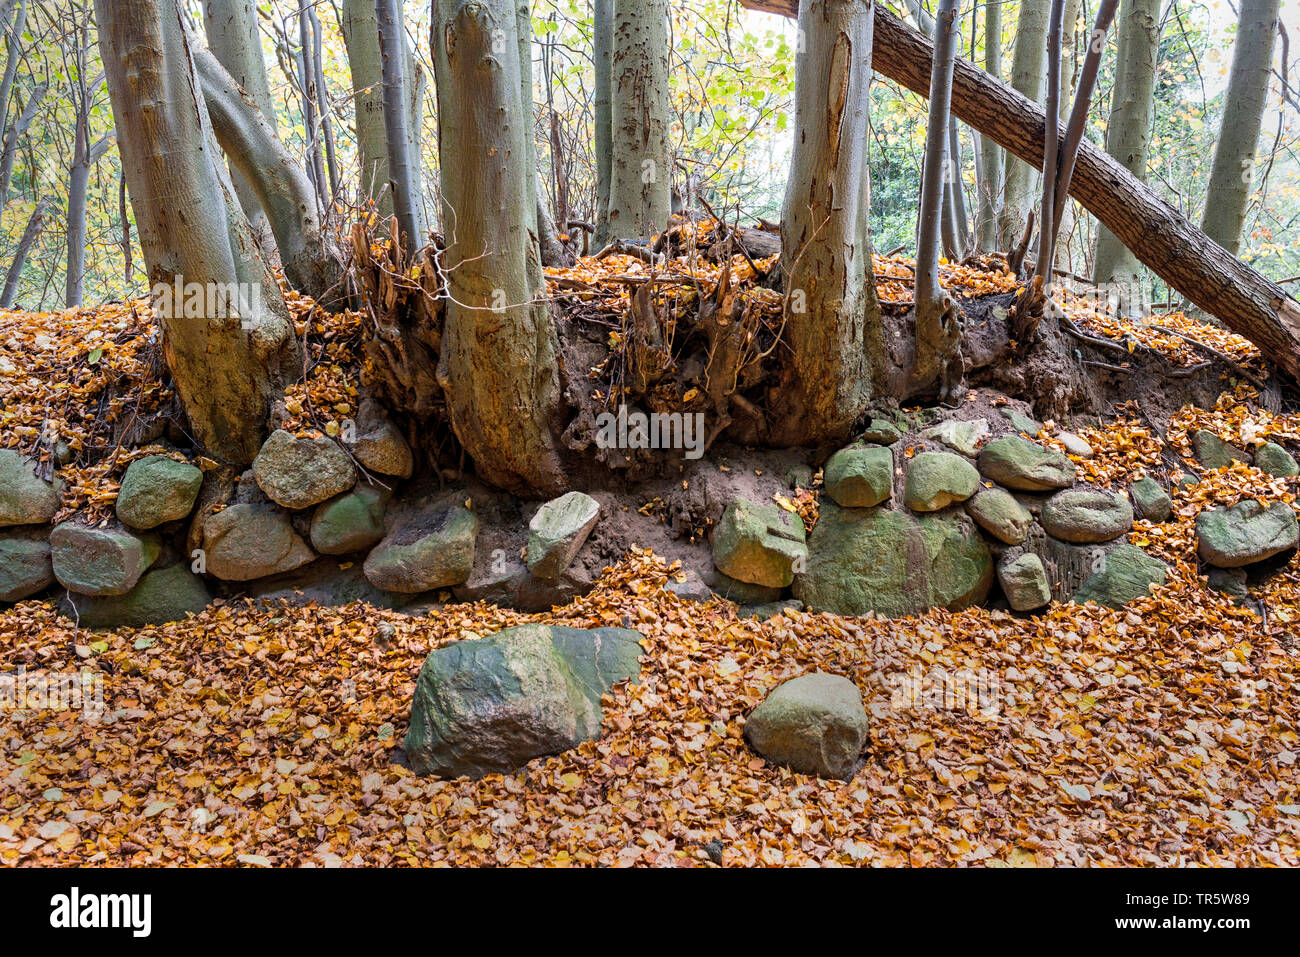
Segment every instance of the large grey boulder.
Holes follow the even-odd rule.
[[[915,511],[930,512],[942,509],[954,503],[964,501],[972,496],[979,486],[979,473],[967,460],[953,453],[937,452],[925,452],[915,456],[909,463],[905,482],[904,501],[907,506]]]
[[[348,456],[339,445],[327,437],[299,438],[283,430],[276,430],[266,440],[253,463],[253,472],[259,487],[275,503],[289,509],[303,509],[327,500],[350,489],[356,481],[356,470]]]
[[[838,504],[845,507],[870,507],[886,501],[891,497],[893,484],[893,452],[888,448],[877,446],[851,446],[840,450],[830,457],[823,469],[823,481],[827,494]]]
[[[918,515],[881,506],[873,509],[843,509],[825,502],[810,538],[807,571],[796,578],[793,593],[811,609],[853,616],[872,612],[889,617],[919,614],[935,606],[956,610],[980,603],[986,598],[994,576],[991,553],[975,525],[965,514],[953,511]]]
[[[808,553],[802,520],[796,515],[774,504],[756,504],[744,499],[735,499],[728,506],[712,534],[712,550],[714,565],[721,572],[737,580],[756,585],[778,588],[788,587],[793,580],[796,566],[806,562]]]
[[[1191,441],[1196,459],[1208,469],[1217,469],[1227,467],[1234,461],[1250,462],[1249,454],[1225,441],[1215,434],[1206,430],[1199,430],[1193,434]]]
[[[1133,522],[1133,510],[1127,499],[1121,495],[1094,488],[1077,488],[1058,492],[1044,505],[1040,520],[1048,533],[1067,542],[1085,544],[1110,541],[1131,530]]]
[[[329,555],[342,555],[366,549],[380,541],[385,535],[384,518],[388,497],[385,489],[360,482],[350,491],[317,506],[312,518],[310,536],[313,548],[319,553]]]
[[[1101,568],[1069,599],[1081,605],[1089,601],[1116,609],[1149,593],[1150,586],[1165,583],[1168,567],[1163,561],[1147,554],[1137,547],[1123,542],[1105,553]]]
[[[1033,516],[1012,494],[1001,488],[980,489],[973,498],[967,501],[965,507],[967,512],[981,528],[1004,543],[1011,545],[1018,545],[1025,541],[1033,524]]]
[[[573,491],[543,504],[530,521],[526,552],[526,562],[529,572],[537,578],[555,579],[565,572],[583,546],[600,518],[600,505],[594,498],[581,492]]]
[[[193,506],[202,484],[203,473],[196,467],[159,454],[134,461],[128,466],[120,488],[115,507],[118,518],[129,527],[140,530],[149,530],[166,522],[186,518]]]
[[[0,602],[15,602],[36,594],[54,582],[54,577],[47,529],[42,527],[12,529],[0,532]]]
[[[1208,564],[1222,568],[1240,567],[1264,560],[1296,547],[1300,539],[1300,530],[1294,510],[1286,502],[1276,502],[1265,507],[1253,498],[1227,508],[1212,508],[1202,511],[1196,518],[1199,557]]]
[[[1297,463],[1295,458],[1281,446],[1273,442],[1266,442],[1255,451],[1254,460],[1255,466],[1266,473],[1278,477],[1289,477],[1300,474],[1300,467]]]
[[[1029,551],[1018,555],[1008,554],[999,562],[997,569],[999,583],[1012,609],[1018,611],[1034,610],[1050,603],[1052,595],[1044,564],[1039,556]]]
[[[1018,436],[1007,435],[989,442],[981,449],[978,459],[979,470],[984,476],[1009,488],[1024,491],[1048,491],[1067,487],[1073,484],[1076,474],[1074,466],[1066,456],[1059,452]]]
[[[59,509],[61,482],[51,484],[38,477],[35,473],[36,465],[12,449],[0,449],[0,526],[7,526],[48,523]]]
[[[55,526],[50,536],[52,566],[56,579],[71,592],[95,596],[123,595],[130,591],[158,557],[161,547],[158,538],[151,534],[138,534],[124,528],[110,527],[98,528],[68,522]]]
[[[378,589],[399,593],[415,593],[460,584],[466,581],[474,565],[474,553],[478,530],[478,516],[461,504],[444,502],[430,507],[400,523],[369,553],[364,564],[365,577]]]
[[[293,570],[313,560],[316,555],[294,530],[289,515],[273,505],[262,503],[236,504],[208,516],[203,523],[202,545],[207,572],[225,581],[247,581]]]
[[[416,773],[479,778],[489,773],[513,771],[536,757],[558,754],[599,736],[603,718],[601,698],[616,683],[640,675],[640,633],[629,629],[613,628],[582,629],[534,624],[510,628],[485,638],[455,642],[430,652],[417,678],[409,731],[403,743],[407,757]]]
[[[1168,521],[1174,512],[1172,499],[1162,486],[1148,475],[1133,483],[1130,490],[1136,515],[1148,521],[1157,523]]]
[[[69,593],[60,605],[61,613],[74,618],[80,626],[98,630],[126,627],[136,628],[182,620],[189,614],[200,614],[212,600],[212,595],[204,579],[192,573],[187,563],[180,563],[160,569],[152,569],[144,575],[130,592],[120,596],[90,597]]]
[[[806,774],[849,780],[856,768],[868,733],[868,720],[859,690],[853,682],[841,676],[822,673],[810,673],[787,681],[777,687],[751,713],[745,723],[744,738],[751,748],[768,760]]]

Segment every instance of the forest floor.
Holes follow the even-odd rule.
[[[1163,525],[1137,521],[1129,541],[1172,563],[1168,582],[1121,611],[1059,603],[1033,617],[980,608],[891,621],[789,611],[767,620],[742,619],[729,601],[689,602],[662,589],[673,570],[652,554],[633,551],[589,595],[551,613],[527,615],[487,605],[450,605],[417,617],[363,605],[261,609],[246,601],[219,601],[199,617],[166,626],[97,633],[78,629],[43,602],[29,601],[0,613],[0,671],[65,673],[91,668],[102,683],[103,712],[33,710],[0,712],[0,864],[392,865],[413,864],[583,865],[1238,865],[1300,864],[1300,557],[1255,590],[1251,609],[1207,588],[1195,558],[1194,518],[1203,507],[1253,497],[1294,502],[1300,479],[1277,479],[1238,462],[1174,493],[1176,517]],[[643,676],[607,698],[603,736],[572,751],[476,781],[418,778],[399,761],[417,671],[431,648],[525,622],[633,626],[644,634]],[[0,368],[11,385],[1,435],[26,449],[53,415],[76,442],[103,442],[104,408],[135,415],[157,397],[93,383],[151,376],[141,313],[126,304],[73,314],[4,314]],[[812,669],[844,674],[861,688],[872,720],[864,765],[849,782],[825,781],[766,764],[741,739],[745,716],[780,682]],[[1119,486],[1168,459],[1190,457],[1186,436],[1201,427],[1244,445],[1259,436],[1300,440],[1300,421],[1252,407],[1250,386],[1227,384],[1217,409],[1184,409],[1162,436],[1143,426],[1136,408],[1082,433],[1097,454],[1079,462],[1081,479]],[[124,461],[68,467],[67,508],[110,508]],[[322,361],[320,375],[303,389],[313,407],[349,405],[346,375]],[[1079,318],[1093,333],[1144,335],[1148,344],[1198,360],[1185,341],[1142,326],[1108,332],[1099,316]],[[1249,363],[1250,344],[1181,317],[1161,319]],[[355,334],[342,325],[324,334],[324,350],[349,348]],[[73,413],[87,395],[104,396],[97,412]],[[987,694],[979,702],[963,696],[973,675]]]

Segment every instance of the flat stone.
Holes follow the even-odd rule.
[[[391,422],[383,421],[372,429],[360,435],[349,446],[356,460],[373,473],[401,478],[410,478],[414,469],[414,460],[412,450],[405,438]]]
[[[679,581],[677,576],[670,576],[665,586],[665,590],[672,593],[682,600],[700,602],[707,602],[715,598],[714,593],[695,571],[687,571],[679,574],[682,580]]]
[[[828,495],[838,504],[845,507],[870,507],[886,501],[891,497],[893,485],[893,453],[889,448],[878,446],[850,446],[836,452],[827,462],[823,471],[823,482]]]
[[[972,496],[979,486],[979,473],[967,460],[953,453],[925,452],[917,455],[909,463],[906,477],[904,497],[905,505],[915,511],[928,512],[937,511],[957,502],[964,501]]]
[[[1067,454],[1083,458],[1090,458],[1094,456],[1094,450],[1088,442],[1076,434],[1069,432],[1059,432],[1056,437],[1063,445]]]
[[[901,439],[902,433],[894,423],[882,418],[873,418],[866,429],[861,433],[860,437],[863,441],[876,443],[883,446],[889,446]]]
[[[1052,595],[1045,568],[1041,559],[1034,553],[1022,553],[1018,555],[1007,554],[998,564],[997,572],[1000,585],[1012,609],[1018,611],[1028,611],[1042,607],[1050,603]]]
[[[0,602],[16,602],[42,591],[55,581],[48,538],[49,530],[43,527],[27,527],[0,532]]]
[[[1042,428],[1041,423],[1013,408],[1002,408],[1002,414],[1016,431],[1022,433],[1026,433],[1030,436],[1037,436]]]
[[[1089,601],[1112,608],[1119,608],[1131,601],[1148,594],[1151,586],[1165,583],[1168,567],[1163,561],[1147,554],[1135,546],[1124,543],[1115,546],[1105,554],[1101,567],[1071,598],[1074,603],[1083,604]]]
[[[270,503],[233,505],[210,515],[204,520],[202,538],[206,572],[227,581],[246,581],[291,571],[313,560],[316,555],[295,531],[288,514]]]
[[[756,504],[743,499],[735,499],[728,506],[712,534],[712,550],[714,565],[719,571],[742,582],[769,587],[785,588],[793,581],[796,566],[806,562],[808,553],[802,520],[796,515],[774,504]]]
[[[1164,522],[1169,520],[1174,512],[1172,499],[1162,486],[1151,477],[1145,476],[1131,485],[1130,491],[1137,516],[1151,522]]]
[[[405,749],[411,767],[420,775],[481,777],[489,773],[514,771],[537,757],[558,754],[599,737],[603,718],[601,698],[618,682],[636,678],[640,672],[640,633],[626,628],[581,629],[533,624],[510,628],[487,637],[455,642],[433,650],[427,657],[417,679]]]
[[[459,503],[433,506],[396,527],[367,556],[364,566],[366,576],[376,588],[397,593],[413,593],[460,584],[467,580],[473,568],[478,526],[478,516]]]
[[[1227,467],[1234,461],[1249,462],[1250,458],[1246,452],[1226,442],[1217,435],[1207,430],[1198,430],[1192,437],[1192,445],[1196,459],[1206,468],[1215,469]]]
[[[1223,568],[1235,568],[1265,560],[1296,547],[1300,539],[1300,530],[1294,510],[1286,502],[1276,502],[1264,507],[1255,499],[1249,499],[1227,508],[1211,508],[1203,510],[1197,517],[1198,556],[1208,564]]]
[[[137,628],[183,620],[188,614],[200,614],[212,600],[212,595],[204,579],[192,573],[186,563],[179,563],[171,566],[146,572],[130,592],[120,596],[93,597],[69,594],[60,605],[61,613],[76,620],[81,627],[102,630],[123,627]]]
[[[203,473],[196,467],[159,454],[134,461],[128,466],[120,488],[115,507],[117,517],[127,526],[140,530],[148,530],[169,521],[174,521],[187,517],[195,502],[202,484]]]
[[[334,497],[350,489],[357,479],[355,467],[339,445],[327,437],[299,438],[283,430],[276,430],[266,440],[253,463],[253,472],[259,487],[275,503],[289,509],[304,509]]]
[[[1061,540],[1077,544],[1086,544],[1110,541],[1131,530],[1133,522],[1133,510],[1127,499],[1120,495],[1102,490],[1089,488],[1078,488],[1062,491],[1053,496],[1044,506],[1040,520],[1048,533]]]
[[[1012,494],[1001,488],[980,489],[967,503],[966,510],[979,526],[991,535],[1008,545],[1018,545],[1025,541],[1033,522],[1033,516]]]
[[[923,430],[922,437],[940,442],[964,456],[975,457],[983,440],[989,436],[991,430],[987,419],[981,418],[970,420],[947,420],[930,426]]]
[[[818,523],[810,536],[807,572],[796,577],[793,593],[811,609],[849,616],[875,613],[889,618],[922,613],[935,606],[956,610],[983,602],[995,576],[988,546],[969,517],[954,511],[919,514],[879,506],[872,509],[843,509],[831,502],[823,502]]]
[[[1074,483],[1076,474],[1074,465],[1062,453],[1017,436],[1003,436],[985,445],[980,452],[978,459],[979,471],[989,479],[1012,489],[1023,491],[1047,491],[1068,487]]]
[[[1273,442],[1267,442],[1255,450],[1254,461],[1255,466],[1266,473],[1276,477],[1289,477],[1300,474],[1300,467],[1294,457],[1281,446]]]
[[[71,592],[95,596],[123,595],[130,591],[158,557],[161,547],[158,538],[150,534],[140,535],[124,528],[97,528],[66,522],[55,527],[50,536],[52,566],[56,579]]]
[[[59,509],[62,482],[57,481],[53,484],[44,481],[35,474],[36,465],[12,449],[0,449],[0,526],[7,526],[48,523]]]
[[[768,760],[791,768],[801,773],[845,780],[852,778],[868,733],[868,720],[860,692],[853,682],[841,676],[814,672],[786,681],[773,690],[751,713],[745,723],[744,738],[751,748]]]
[[[342,555],[364,550],[382,540],[385,534],[384,519],[388,496],[383,488],[359,482],[352,490],[317,506],[312,518],[310,536],[313,548],[322,555]]]
[[[556,579],[570,566],[599,520],[601,504],[583,492],[573,491],[550,501],[541,506],[530,521],[526,553],[526,563],[529,571],[535,578]]]

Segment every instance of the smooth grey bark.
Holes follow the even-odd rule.
[[[8,131],[8,110],[14,81],[21,54],[21,37],[25,28],[26,12],[26,0],[19,0],[16,8],[11,0],[0,7],[0,33],[3,33],[6,57],[3,75],[0,79],[0,127],[4,127],[6,135]]]
[[[0,152],[0,206],[7,202],[19,141],[26,132],[35,116],[36,112],[49,89],[49,82],[41,82],[32,91],[24,107],[5,131]]]
[[[979,142],[983,172],[978,188],[976,227],[978,251],[991,252],[998,248],[998,217],[1001,206],[1005,173],[1003,150],[989,137],[980,135]],[[1002,68],[1001,19],[1002,0],[985,0],[981,5],[984,16],[984,70],[1000,81]]]
[[[611,239],[646,239],[666,228],[671,212],[671,147],[669,138],[671,117],[668,68],[668,0],[614,0],[613,46],[611,60],[611,128],[612,148],[608,228]]]
[[[876,10],[874,0],[806,0],[799,6],[798,23],[804,47],[796,56],[794,143],[781,224],[785,291],[785,340],[790,351],[784,379],[772,398],[771,437],[776,444],[812,444],[846,439],[866,409],[873,389],[873,358],[883,354],[880,308],[875,296],[868,225],[869,185],[867,154],[873,27]]]
[[[918,241],[915,276],[915,354],[910,378],[914,390],[925,391],[937,384],[940,397],[950,400],[960,385],[964,374],[960,345],[961,326],[955,303],[942,289],[939,277],[939,241],[946,197],[951,139],[950,112],[953,68],[958,36],[956,24],[957,0],[941,0],[933,21],[935,43],[931,77],[927,134],[918,218]]]
[[[1059,140],[1059,126],[1057,121],[1045,124],[1042,170],[1042,193],[1039,212],[1039,241],[1035,275],[1042,279],[1044,292],[1050,289],[1053,272],[1053,238],[1055,234],[1055,188]],[[1061,45],[1065,0],[1052,0],[1047,37],[1047,78],[1044,107],[1045,115],[1056,119],[1060,113]]]
[[[252,0],[203,0],[203,21],[208,47],[237,84],[270,121],[275,116],[258,26],[256,3]],[[256,193],[241,173],[232,168],[231,176],[242,207],[254,233],[268,250],[274,248],[274,238],[267,219]]]
[[[208,145],[212,135],[193,60],[194,49],[178,0],[96,0],[99,41],[118,132],[118,143],[149,278],[157,292],[178,282],[201,289],[241,290],[237,307],[217,309],[218,315],[164,307],[161,297],[155,299],[155,312],[163,332],[163,349],[176,389],[196,437],[211,456],[237,466],[250,464],[260,448],[271,401],[280,394],[285,375],[296,366],[296,341],[279,288],[251,236],[227,170]]]
[[[304,47],[304,51],[310,49],[311,55],[308,71],[311,81],[310,93],[314,101],[319,124],[318,138],[323,146],[326,167],[329,179],[329,198],[331,202],[339,193],[339,177],[332,117],[323,64],[323,35],[322,26],[314,6],[309,4],[305,10],[309,28],[310,46]]]
[[[1041,100],[1043,85],[1045,52],[1044,39],[1046,35],[1050,0],[1021,0],[1016,31],[1011,72],[1011,87],[1029,100],[1037,102]],[[1018,241],[1024,229],[1026,218],[1033,204],[1036,175],[1033,167],[1014,157],[1006,156],[1004,190],[999,232],[1001,248],[1008,249]]]
[[[320,301],[329,300],[342,272],[338,256],[327,241],[318,211],[314,187],[302,167],[279,138],[269,119],[249,100],[209,50],[195,50],[194,61],[205,105],[216,140],[232,165],[245,177],[267,219],[275,240],[286,278],[292,287]]]
[[[45,214],[50,202],[49,197],[41,197],[34,208],[14,253],[14,257],[7,273],[3,290],[0,294],[0,308],[7,309],[12,307],[20,277],[31,249],[37,240],[44,226]]]
[[[388,154],[388,164],[394,212],[400,229],[405,233],[412,250],[424,245],[426,238],[421,203],[418,158],[413,155],[410,112],[412,99],[402,15],[403,0],[375,0],[376,19],[378,23],[382,81],[382,99]]]
[[[1077,78],[1072,67],[1072,61],[1077,49],[1077,30],[1082,0],[1066,0],[1063,21],[1063,31],[1060,63],[1061,89],[1059,99],[1059,115],[1062,122],[1068,122],[1073,95],[1077,92]],[[1056,236],[1053,240],[1056,267],[1073,272],[1073,251],[1070,238],[1075,226],[1074,206],[1059,191],[1059,186],[1056,191],[1057,207],[1053,219]]]
[[[532,38],[519,29],[526,20],[515,0],[435,0],[432,32],[439,120],[439,146],[444,226],[448,245],[440,256],[447,296],[438,371],[453,429],[484,479],[500,487],[523,493],[555,494],[568,485],[557,441],[562,405],[557,336],[545,295],[536,236],[536,165],[529,165],[527,144],[533,136],[531,90],[524,85],[520,52]]]
[[[1116,72],[1105,136],[1105,150],[1141,182],[1146,182],[1150,139],[1154,110],[1154,89],[1161,25],[1161,0],[1120,0]],[[1126,312],[1143,312],[1146,304],[1140,265],[1135,255],[1105,225],[1099,225],[1096,243],[1093,278],[1097,284],[1110,286],[1118,295],[1119,308]]]
[[[1255,159],[1266,101],[1278,22],[1279,0],[1240,0],[1241,4],[1229,81],[1201,225],[1206,235],[1235,256],[1238,251],[1248,200],[1253,188]]]
[[[66,228],[65,306],[69,308],[81,305],[84,294],[87,192],[91,170],[108,149],[112,133],[93,143],[90,138],[90,116],[94,97],[104,79],[103,74],[95,78],[87,78],[85,71],[88,65],[91,40],[89,22],[84,22],[79,30],[75,57],[77,73],[70,90],[74,104],[74,144],[72,161],[69,170]]]
[[[608,211],[610,192],[612,149],[612,82],[611,77],[613,45],[614,0],[593,0],[593,45],[594,79],[593,104],[594,149],[596,166],[596,202],[593,241],[597,249],[603,248],[609,241]]]

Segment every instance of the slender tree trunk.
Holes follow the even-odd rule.
[[[258,26],[256,3],[252,0],[204,0],[203,9],[204,27],[209,49],[234,80],[269,121],[273,122],[276,114],[271,96]],[[254,234],[268,251],[274,248],[274,237],[255,191],[241,173],[232,168],[231,175],[240,202]]]
[[[961,181],[962,161],[957,121],[950,117],[948,123],[948,163],[943,178],[944,197],[942,204],[941,233],[944,254],[951,262],[964,258],[966,239],[969,227]],[[935,20],[925,9],[919,0],[908,0],[908,6],[920,31],[933,37],[935,30]]]
[[[964,375],[960,347],[961,325],[955,302],[942,289],[939,278],[939,236],[949,164],[951,91],[954,59],[959,38],[956,24],[957,0],[941,0],[934,20],[935,53],[932,68],[926,145],[918,222],[915,297],[916,334],[915,357],[911,377],[913,390],[925,391],[937,384],[940,396],[947,402],[956,394]]]
[[[21,54],[21,38],[25,28],[26,12],[26,0],[19,0],[16,10],[11,2],[0,11],[0,33],[3,33],[6,58],[3,75],[0,79],[0,126],[8,132],[8,111],[13,84]],[[1,204],[4,197],[0,197]]]
[[[31,249],[37,240],[44,226],[45,214],[49,204],[49,197],[40,197],[29,218],[16,250],[8,272],[0,299],[0,308],[7,309],[12,307],[20,277]]]
[[[612,82],[611,78],[613,43],[614,0],[593,0],[593,56],[595,72],[593,102],[594,149],[596,168],[596,202],[593,241],[597,249],[602,248],[610,241],[608,215],[610,192],[612,152]]]
[[[331,296],[342,292],[334,288],[342,274],[338,254],[327,242],[318,212],[316,193],[302,166],[287,150],[268,119],[242,92],[210,51],[198,49],[193,57],[207,113],[217,141],[233,166],[245,177],[268,221],[290,286],[332,306]]]
[[[1259,347],[1264,356],[1293,378],[1300,378],[1300,304],[1283,289],[1213,243],[1207,243],[1205,235],[1098,147],[1082,142],[1069,191],[1082,205],[1139,255],[1139,259],[1169,285]],[[1028,163],[1040,163],[1045,121],[1041,108],[960,58],[954,65],[952,112],[964,122]],[[873,65],[882,75],[923,96],[928,96],[933,44],[883,7],[877,9]],[[793,17],[797,15],[792,0],[741,0],[747,8]]]
[[[411,249],[421,247],[426,240],[421,203],[418,159],[412,153],[413,140],[410,129],[411,95],[405,47],[402,12],[403,0],[375,0],[381,56],[383,108],[393,204],[399,227],[407,236]]]
[[[555,437],[560,427],[562,394],[557,363],[558,343],[542,280],[536,236],[536,167],[527,160],[532,131],[531,89],[524,86],[520,52],[528,38],[519,36],[525,19],[514,0],[436,0],[432,33],[438,103],[441,189],[448,246],[442,256],[448,295],[438,373],[454,430],[482,476],[491,483],[517,492],[550,494],[566,489],[567,481]]]
[[[1105,150],[1142,182],[1146,182],[1149,145],[1154,109],[1154,87],[1159,47],[1161,16],[1161,0],[1120,0],[1116,73],[1105,137]],[[1103,225],[1098,228],[1093,275],[1094,281],[1115,290],[1121,311],[1135,313],[1145,312],[1146,303],[1140,266],[1136,257],[1112,232]]]
[[[977,209],[977,239],[979,252],[990,252],[998,249],[998,217],[1001,206],[1005,175],[1003,150],[989,137],[980,135],[979,146],[984,174],[980,185]],[[1002,0],[984,0],[982,7],[984,14],[984,69],[993,77],[1000,80],[1002,55],[1001,42],[1002,23],[1001,18]]]
[[[84,23],[79,35],[76,59],[77,75],[73,83],[74,117],[74,139],[73,158],[69,171],[66,228],[67,249],[65,279],[65,306],[71,308],[81,305],[84,293],[87,194],[91,170],[107,149],[109,141],[107,137],[93,144],[90,139],[90,121],[93,99],[102,79],[88,79],[85,72],[89,62],[90,42],[89,23]]]
[[[360,172],[359,193],[364,198],[377,199],[377,210],[382,217],[391,216],[393,211],[392,193],[385,188],[389,182],[387,134],[383,114],[383,82],[378,23],[374,0],[343,0],[340,15],[340,26],[344,38],[351,75]]]
[[[1042,279],[1044,294],[1050,289],[1053,272],[1053,250],[1056,173],[1059,141],[1059,125],[1056,121],[1045,124],[1043,155],[1042,197],[1040,204],[1039,244],[1035,275]],[[1052,0],[1047,39],[1047,79],[1044,109],[1046,117],[1059,118],[1060,110],[1061,46],[1065,0]]]
[[[1279,0],[1240,0],[1240,11],[1229,81],[1202,220],[1202,228],[1206,235],[1234,255],[1238,252],[1247,204],[1253,187],[1255,159],[1267,97],[1279,11]]]
[[[872,0],[804,0],[798,11],[802,49],[796,56],[794,144],[782,219],[783,266],[785,270],[785,337],[790,353],[782,382],[772,397],[772,438],[778,445],[839,441],[847,438],[871,399],[874,357],[883,354],[880,310],[875,296],[868,225],[869,187],[867,160],[873,19],[878,8]]]
[[[1011,87],[1029,100],[1037,102],[1041,100],[1043,86],[1045,47],[1050,0],[1021,0],[1014,46],[1011,77]],[[1033,205],[1036,179],[1033,167],[1017,159],[1006,157],[1004,192],[1000,224],[1000,244],[1003,249],[1009,248],[1017,242],[1023,232],[1027,215]]]
[[[1060,70],[1061,86],[1059,101],[1059,115],[1062,122],[1067,122],[1072,101],[1077,89],[1077,78],[1073,67],[1077,48],[1078,25],[1082,0],[1067,0],[1064,13]],[[1053,241],[1056,267],[1073,272],[1073,258],[1070,237],[1075,225],[1074,209],[1068,198],[1056,189],[1057,207],[1053,219],[1056,236]]]
[[[332,116],[323,64],[323,36],[322,26],[314,6],[308,5],[304,11],[308,21],[311,44],[311,89],[319,121],[319,139],[322,143],[329,185],[328,196],[331,203],[339,192],[339,178]]]
[[[23,109],[5,131],[0,152],[0,206],[7,202],[18,145],[21,138],[26,132],[49,88],[48,82],[41,82],[31,93]]]
[[[118,141],[162,331],[164,353],[178,393],[197,438],[209,454],[237,466],[250,463],[260,448],[271,400],[280,394],[284,376],[296,366],[296,342],[279,289],[253,241],[226,169],[209,148],[211,129],[192,58],[193,48],[178,0],[95,0],[100,46],[119,136]],[[239,308],[199,309],[168,308],[162,290],[178,288],[239,291]]]
[[[613,50],[611,60],[612,96],[611,128],[612,148],[608,226],[611,238],[646,239],[666,228],[671,211],[671,166],[667,20],[669,7],[667,0],[614,0]]]

